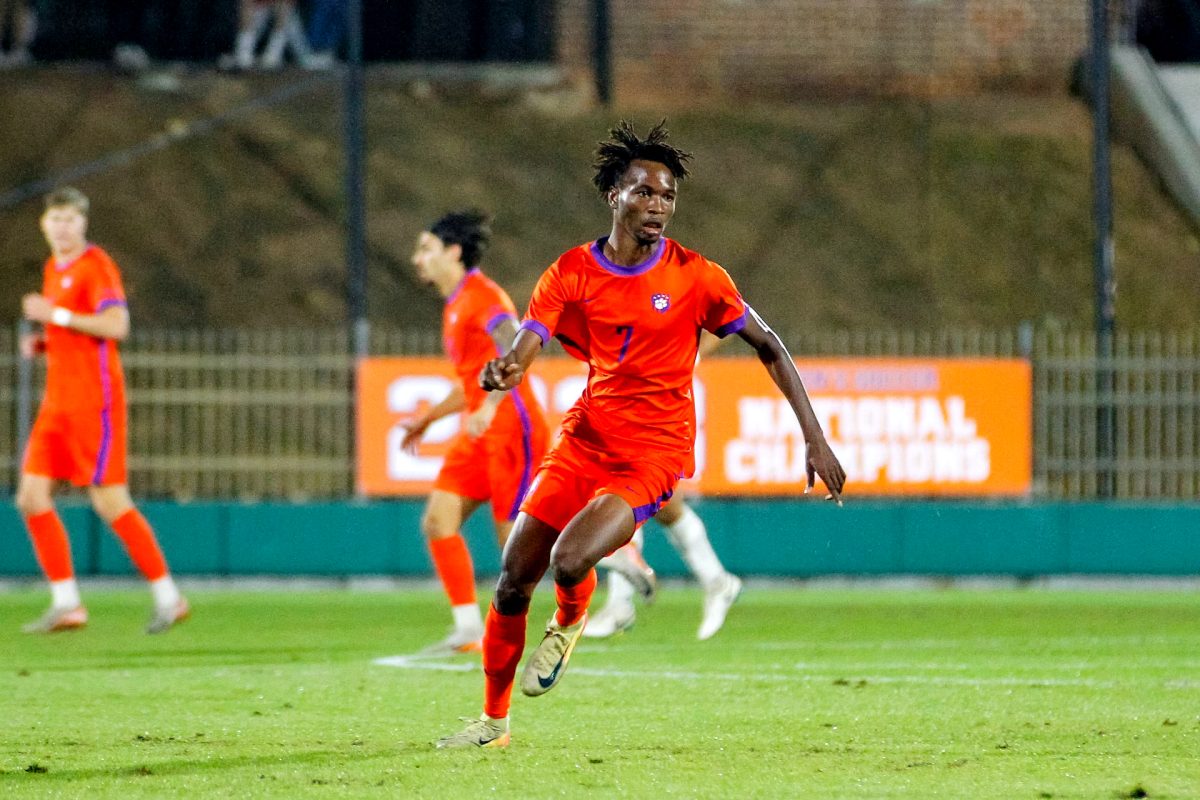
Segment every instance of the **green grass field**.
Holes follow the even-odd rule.
[[[141,635],[148,600],[140,591],[89,592],[92,623],[86,631],[38,639],[18,634],[19,623],[41,611],[42,593],[0,593],[0,797],[300,797],[504,798],[587,797],[1041,798],[1200,797],[1200,614],[1195,597],[1185,592],[1003,590],[751,589],[746,592],[721,634],[707,644],[694,641],[700,595],[694,590],[668,589],[631,632],[610,642],[581,644],[561,685],[545,697],[513,701],[513,744],[507,751],[439,752],[430,743],[479,710],[482,678],[476,656],[390,667],[371,663],[377,657],[410,653],[444,634],[448,614],[434,591],[382,592],[193,592],[194,620],[160,638]],[[541,622],[551,593],[542,590],[532,618]]]

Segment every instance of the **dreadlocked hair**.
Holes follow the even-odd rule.
[[[691,154],[667,143],[669,135],[665,118],[653,128],[644,139],[638,136],[630,122],[622,120],[611,130],[609,139],[599,143],[595,154],[593,183],[602,196],[617,186],[633,160],[645,160],[664,164],[678,180],[685,178],[690,174],[684,162],[691,160]]]
[[[468,269],[479,266],[490,242],[491,234],[491,215],[477,209],[466,209],[447,213],[430,226],[429,232],[435,236],[446,246],[458,244],[462,252],[462,262]]]

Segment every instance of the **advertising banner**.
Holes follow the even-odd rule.
[[[848,473],[847,496],[1011,496],[1029,493],[1032,473],[1032,380],[1029,362],[1013,359],[803,359],[796,361],[824,431]],[[696,487],[708,495],[794,495],[804,487],[804,442],[792,410],[756,358],[714,358],[698,365],[695,389],[698,422]],[[449,442],[461,427],[458,414],[431,425],[415,455],[403,452],[404,423],[440,400],[450,391],[453,379],[447,363],[441,358],[372,358],[360,363],[358,403],[358,486],[367,495],[418,495],[428,492]],[[572,359],[537,360],[530,379],[554,426],[586,386],[586,366]]]

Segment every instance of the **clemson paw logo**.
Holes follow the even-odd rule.
[[[658,293],[653,295],[651,299],[653,308],[660,313],[663,313],[669,309],[670,305],[670,298],[668,294],[664,293]]]

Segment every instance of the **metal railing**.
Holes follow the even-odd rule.
[[[353,362],[344,330],[277,331],[139,331],[122,347],[129,391],[130,484],[140,496],[180,498],[305,499],[348,496],[353,490]],[[808,332],[783,337],[796,354],[806,356],[1030,357],[1034,368],[1034,497],[1084,500],[1097,494],[1096,418],[1098,407],[1094,335],[1022,327],[1014,329],[919,332]],[[1169,333],[1149,332],[1120,335],[1116,340],[1117,497],[1133,499],[1193,499],[1200,493],[1200,331]],[[0,331],[0,370],[7,378],[0,386],[0,482],[11,490],[19,463],[17,452],[18,363],[14,331]],[[374,330],[371,336],[372,354],[429,355],[440,352],[435,331]],[[33,392],[40,392],[41,368],[33,370]]]

